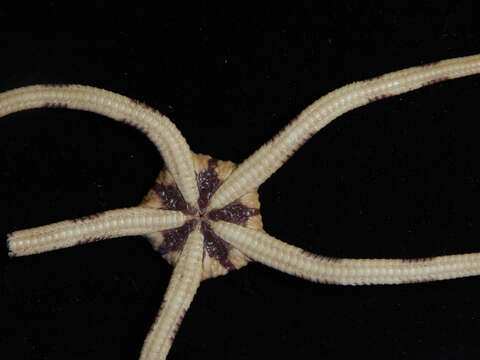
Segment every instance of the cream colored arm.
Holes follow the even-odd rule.
[[[186,217],[181,212],[135,207],[109,211],[73,220],[69,220],[35,228],[17,231],[8,235],[9,256],[21,256],[40,253],[104,239],[132,235],[142,235],[167,229],[178,227],[184,224]]]
[[[446,60],[427,65],[414,67],[384,75],[373,79],[352,83],[327,94],[308,107],[279,133],[242,163],[222,185],[213,196],[208,209],[221,208],[236,199],[258,187],[276,171],[301,146],[312,136],[322,128],[339,116],[346,112],[374,101],[407,92],[442,81],[480,73],[480,55],[464,57]]]
[[[201,281],[202,273],[203,241],[203,237],[198,229],[191,233],[184,247],[179,260],[175,268],[157,317],[154,322],[146,339],[141,353],[140,360],[158,360],[165,359],[171,346],[177,331]]]
[[[284,272],[313,281],[336,284],[347,285],[378,284],[400,284],[416,282],[423,282],[472,276],[480,274],[480,253],[445,256],[421,259],[353,259],[331,258],[316,255],[280,241],[264,233],[226,222],[213,223],[214,232],[252,259]]]
[[[166,166],[172,174],[176,183],[186,200],[193,206],[197,205],[198,194],[192,156],[189,147],[184,138],[173,123],[165,116],[151,108],[127,97],[104,90],[88,86],[78,85],[37,85],[24,87],[9,91],[0,94],[0,117],[22,110],[46,107],[60,107],[94,112],[131,125],[138,128],[146,134],[159,150],[165,162]]]

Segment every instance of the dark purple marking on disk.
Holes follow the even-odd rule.
[[[162,254],[162,255],[172,251],[180,251],[183,247],[189,235],[195,228],[197,222],[196,218],[188,221],[180,227],[172,229],[162,231],[163,237],[163,242],[155,250]]]
[[[394,96],[391,94],[382,94],[380,95],[379,95],[369,98],[368,101],[370,103],[384,99]]]
[[[217,166],[217,160],[213,159],[209,159],[208,163],[208,167],[200,172],[197,176],[197,183],[199,194],[198,204],[201,211],[206,208],[212,196],[221,184],[223,182],[219,179],[215,170]]]
[[[242,204],[238,201],[234,201],[228,205],[223,208],[219,209],[214,209],[208,213],[208,219],[215,221],[224,221],[237,224],[238,225],[245,225],[250,217],[260,214],[259,209],[251,208],[246,206]]]
[[[210,257],[215,259],[225,268],[229,271],[231,270],[235,270],[235,266],[231,262],[229,259],[229,254],[231,246],[220,237],[215,234],[213,230],[207,222],[202,221],[201,226],[201,231],[204,237],[204,249]]]
[[[195,215],[197,211],[186,202],[176,184],[172,184],[166,185],[156,183],[153,189],[156,193],[163,201],[163,209],[170,210],[175,210],[180,211],[188,215]]]
[[[64,103],[57,102],[51,103],[53,102],[47,102],[42,106],[45,108],[68,108],[68,105]]]
[[[427,82],[422,83],[422,86],[427,86],[431,85],[444,81],[449,80],[449,77],[445,76],[441,77],[427,81]]]

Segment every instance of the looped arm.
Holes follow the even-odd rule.
[[[131,125],[143,131],[155,145],[164,159],[166,166],[173,176],[175,181],[186,201],[195,207],[198,199],[198,191],[191,152],[186,141],[174,124],[165,116],[144,104],[121,95],[101,89],[80,85],[33,85],[12,90],[0,94],[0,117],[22,110],[46,107],[51,108],[67,108],[94,112]]]

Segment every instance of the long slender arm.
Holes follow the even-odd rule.
[[[184,224],[186,217],[181,212],[165,210],[149,209],[137,207],[109,211],[73,220],[69,220],[35,228],[17,231],[8,235],[9,256],[21,256],[40,253],[104,239],[132,235],[142,235],[180,226]]]
[[[179,260],[174,270],[158,315],[146,339],[141,353],[140,360],[158,360],[165,359],[173,341],[176,333],[193,298],[201,281],[202,273],[203,241],[203,237],[198,229],[191,233],[184,247]]]
[[[278,134],[243,162],[222,185],[213,196],[208,209],[220,208],[258,187],[286,162],[291,155],[311,137],[322,128],[339,116],[348,111],[372,102],[410,91],[442,81],[480,73],[480,54],[471,56],[446,60],[427,65],[414,67],[391,73],[375,78],[350,84],[340,88],[322,97],[304,110]]]
[[[165,116],[145,105],[129,98],[105,90],[83,85],[36,85],[16,89],[0,94],[0,117],[22,110],[46,107],[60,107],[94,112],[131,125],[138,128],[146,134],[159,150],[165,162],[166,166],[172,174],[186,201],[193,206],[197,205],[198,191],[191,152],[184,138],[174,124]]]
[[[237,248],[252,259],[284,272],[313,281],[345,285],[380,284],[399,284],[440,280],[480,275],[480,253],[444,256],[421,259],[348,259],[324,257],[309,253],[301,249],[283,242],[263,232],[224,222],[213,223],[214,231],[225,240]]]

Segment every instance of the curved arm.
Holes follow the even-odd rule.
[[[198,197],[198,191],[191,152],[184,138],[176,127],[168,118],[157,111],[135,100],[105,90],[83,85],[34,85],[20,88],[5,92],[0,94],[0,117],[22,110],[46,107],[60,107],[94,112],[131,125],[138,128],[146,134],[159,150],[165,162],[166,166],[172,174],[176,183],[185,198],[192,206],[196,206]]]
[[[173,273],[157,317],[154,322],[146,339],[141,353],[140,360],[158,360],[165,359],[184,316],[187,311],[200,283],[202,275],[203,237],[198,229],[191,233],[184,247]]]
[[[271,267],[287,273],[313,281],[327,283],[346,285],[379,284],[400,284],[416,282],[423,282],[472,276],[480,274],[480,253],[444,256],[420,259],[352,259],[332,258],[316,255],[280,241],[264,233],[226,222],[213,223],[214,231],[226,241],[230,243],[252,259]]]
[[[9,256],[21,256],[45,252],[109,238],[133,235],[142,235],[181,226],[187,218],[181,212],[165,210],[148,209],[139,207],[135,207],[104,212],[73,220],[69,220],[25,230],[16,231],[8,235]]]
[[[234,200],[258,187],[286,162],[293,153],[318,131],[343,113],[372,102],[410,91],[442,81],[480,73],[480,55],[471,56],[440,61],[436,63],[414,67],[384,75],[379,77],[350,84],[333,91],[319,99],[303,111],[274,137],[243,162],[238,167],[221,186],[213,196],[208,209],[221,208]]]

